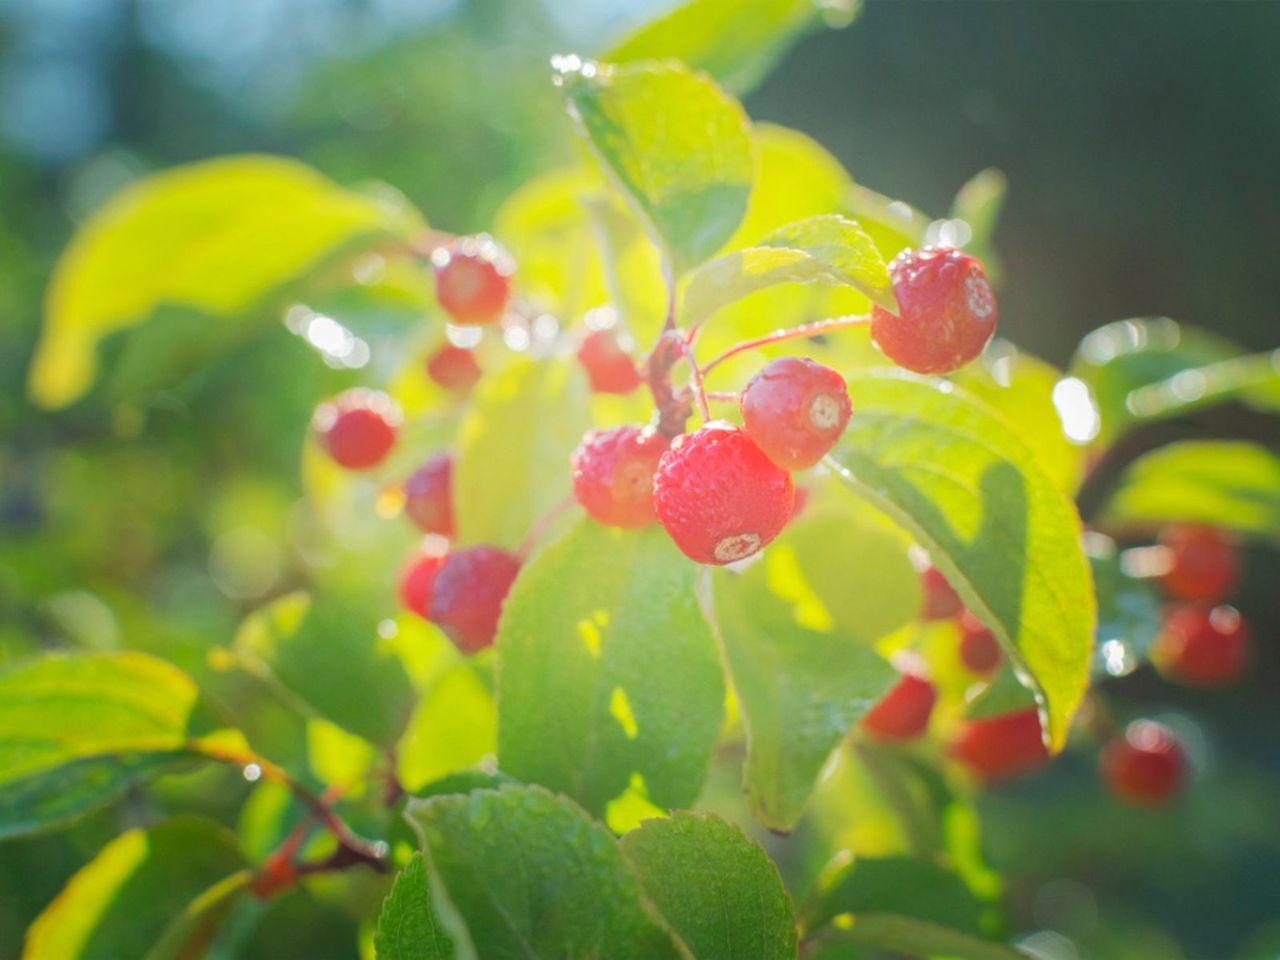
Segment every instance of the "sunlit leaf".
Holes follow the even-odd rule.
[[[963,244],[967,250],[983,260],[987,274],[994,282],[998,282],[1000,266],[992,244],[995,226],[1004,204],[1007,187],[1007,178],[999,169],[989,168],[981,171],[965,183],[958,192],[953,202],[950,217],[964,221],[970,234]]]
[[[809,928],[814,928],[841,914],[853,914],[855,926],[859,914],[897,914],[931,922],[974,935],[980,934],[982,904],[959,877],[926,859],[905,856],[883,857],[860,857],[853,859],[848,865],[824,879],[818,907],[806,920]]]
[[[424,784],[450,773],[473,765],[496,752],[496,719],[493,695],[469,664],[461,663],[446,671],[421,695],[405,732],[396,749],[398,777],[407,791],[416,792]]]

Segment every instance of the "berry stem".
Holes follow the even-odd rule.
[[[562,514],[575,505],[577,500],[571,495],[554,505],[533,523],[525,537],[515,552],[516,557],[522,565],[539,541],[543,538],[554,523]]]
[[[870,315],[849,315],[778,330],[763,337],[740,342],[706,364],[701,369],[701,374],[706,377],[714,368],[737,354],[771,344],[793,339],[813,337],[833,331],[867,324],[871,322]]]
[[[739,402],[740,392],[728,391],[704,391],[705,398],[709,401],[731,403]]]
[[[677,331],[668,334],[677,341],[681,351],[690,366],[690,384],[704,422],[710,421],[711,417],[703,385],[702,372],[698,366],[690,345],[685,337]]]

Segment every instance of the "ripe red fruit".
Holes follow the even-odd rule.
[[[1122,800],[1133,805],[1151,807],[1158,806],[1170,800],[1185,780],[1187,764],[1182,745],[1168,728],[1151,720],[1139,720],[1129,724],[1123,737],[1112,739],[1102,750],[1099,767],[1101,777],[1112,792]]]
[[[482,371],[475,359],[473,351],[446,343],[442,345],[427,358],[426,365],[427,376],[434,382],[443,388],[458,393],[465,393],[481,378]]]
[[[587,374],[591,390],[598,393],[617,394],[621,395],[630,393],[643,383],[634,359],[621,345],[615,327],[592,332],[585,337],[578,351],[577,355]]]
[[[432,253],[431,260],[435,275],[437,300],[455,323],[463,325],[482,325],[495,323],[503,317],[510,295],[510,279],[515,266],[509,255],[489,236],[480,235],[459,239],[449,246],[438,248]]]
[[[428,460],[404,483],[403,491],[405,496],[404,511],[417,528],[424,532],[452,538],[455,533],[452,484],[453,476],[453,457],[447,454],[440,454]]]
[[[872,312],[872,336],[882,351],[899,366],[920,373],[948,373],[976,358],[996,329],[997,305],[981,261],[957,249],[928,247],[919,250],[903,250],[889,266],[900,311],[895,315],[876,305]]]
[[[1160,672],[1168,678],[1190,686],[1205,687],[1221,687],[1230,685],[1242,675],[1248,662],[1251,642],[1247,623],[1235,608],[1225,605],[1214,607],[1185,604],[1174,608],[1167,614],[1152,652],[1152,658]]]
[[[680,549],[696,562],[721,565],[751,556],[777,536],[791,515],[795,495],[790,474],[773,464],[742,429],[722,421],[714,421],[691,433],[676,438],[660,460],[654,480],[654,505],[659,520]]]
[[[520,567],[519,559],[508,552],[492,546],[476,546],[448,554],[435,579],[428,618],[436,623],[463,653],[471,654],[492,645],[503,604]]]
[[[1208,602],[1215,602],[1225,598],[1236,588],[1240,574],[1240,562],[1236,550],[1228,538],[1220,531],[1212,527],[1192,524],[1167,526],[1161,533],[1159,541],[1168,550],[1169,568],[1160,578],[1160,582],[1167,595],[1175,599]]]
[[[921,582],[923,593],[923,602],[920,616],[922,620],[929,621],[949,619],[960,614],[964,607],[962,602],[943,574],[937,568],[930,566],[921,573]]]
[[[770,362],[748,382],[738,398],[746,432],[776,465],[788,470],[800,470],[814,465],[830,450],[849,420],[851,407],[844,379],[835,371],[806,358],[784,357]]]
[[[949,754],[975,775],[988,782],[997,782],[1031,770],[1049,761],[1049,754],[1044,742],[1037,710],[1031,707],[992,717],[969,721],[951,743]]]
[[[669,440],[657,432],[636,426],[622,426],[588,433],[571,457],[575,498],[593,518],[604,524],[627,528],[640,527],[656,521],[653,498],[654,477],[661,457],[669,445]]]
[[[959,623],[962,631],[962,637],[959,650],[961,660],[971,672],[983,675],[991,673],[999,665],[1001,658],[1001,650],[993,633],[982,621],[966,609],[961,615]]]
[[[429,614],[436,578],[444,562],[444,556],[422,556],[415,559],[403,572],[399,587],[399,594],[402,606],[424,618],[429,618]]]
[[[320,442],[332,459],[347,469],[360,470],[373,468],[383,461],[396,442],[401,415],[398,407],[385,393],[356,387],[345,392],[333,400],[320,405],[314,413],[312,424]]]
[[[904,740],[916,738],[925,732],[936,698],[936,691],[932,683],[924,679],[907,673],[888,691],[862,719],[862,726],[871,735],[884,740]]]

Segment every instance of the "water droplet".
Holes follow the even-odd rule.
[[[249,782],[256,782],[262,777],[262,769],[260,765],[256,763],[248,763],[243,769],[242,774],[245,780]]]

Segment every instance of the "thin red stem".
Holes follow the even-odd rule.
[[[535,546],[543,538],[554,523],[561,515],[575,504],[575,498],[571,495],[554,505],[533,523],[524,539],[516,550],[516,556],[521,563],[525,562]]]
[[[690,384],[704,422],[710,421],[711,417],[703,384],[702,373],[698,366],[692,350],[686,338],[677,331],[668,335],[676,340],[682,353],[690,366]]]
[[[705,377],[717,366],[736,355],[763,346],[792,339],[813,337],[833,331],[867,324],[871,319],[869,315],[849,315],[820,321],[780,330],[756,339],[740,342],[706,364],[701,369],[701,374]]]

